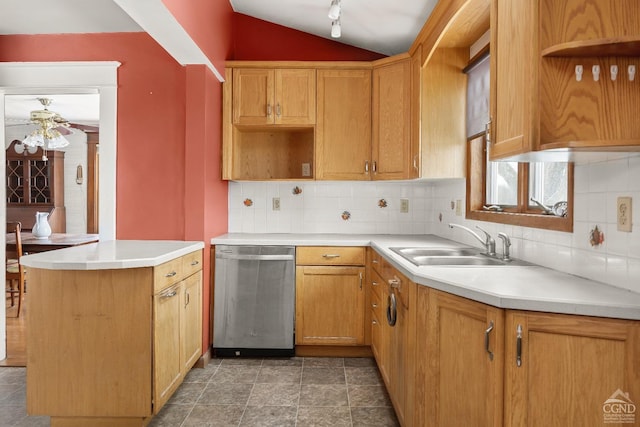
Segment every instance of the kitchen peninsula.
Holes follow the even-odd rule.
[[[20,260],[29,270],[29,309],[27,320],[31,331],[27,338],[27,410],[30,415],[50,415],[52,426],[144,426],[162,407],[181,383],[183,378],[202,354],[202,242],[164,241],[107,241],[66,249],[25,256]]]

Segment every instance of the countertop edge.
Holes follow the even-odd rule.
[[[116,240],[96,243],[69,248],[23,256],[20,260],[25,267],[50,270],[101,270],[155,267],[179,257],[204,248],[204,242],[198,241],[156,241],[142,240],[138,241],[130,240]],[[106,248],[116,250],[124,245],[128,251],[134,251],[136,246],[139,245],[139,253],[134,256],[113,257],[101,257],[100,249]],[[97,259],[89,259],[93,253],[97,253]],[[154,248],[145,248],[147,246]]]

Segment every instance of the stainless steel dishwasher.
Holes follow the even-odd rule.
[[[295,246],[245,246],[217,245],[215,251],[214,301],[214,333],[213,346],[215,356],[294,356],[295,281]]]

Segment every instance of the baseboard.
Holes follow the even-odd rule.
[[[205,368],[208,364],[212,358],[211,355],[211,347],[209,347],[205,353],[197,360],[194,366],[194,367],[199,368]]]
[[[328,346],[306,345],[296,345],[295,350],[296,356],[303,357],[374,357],[370,347],[371,346]]]

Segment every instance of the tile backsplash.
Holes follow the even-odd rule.
[[[321,233],[434,234],[478,247],[478,242],[463,231],[449,229],[447,225],[453,222],[473,228],[478,224],[494,236],[500,231],[506,232],[512,240],[511,256],[551,268],[635,291],[640,293],[640,165],[640,155],[612,155],[606,160],[577,163],[575,169],[574,200],[574,232],[568,233],[474,221],[464,220],[465,179],[430,181],[377,182],[331,181],[277,182],[230,182],[229,187],[229,232],[268,233]],[[633,197],[633,232],[618,232],[616,222],[616,201],[619,196]],[[604,242],[595,248],[590,245],[590,232],[596,225],[604,234]],[[407,214],[401,212],[401,199],[407,199],[409,207]],[[280,198],[280,210],[273,210],[273,198]],[[463,202],[460,211],[456,211],[457,200]],[[498,252],[501,252],[501,241],[497,239]],[[252,203],[246,206],[248,198]]]

